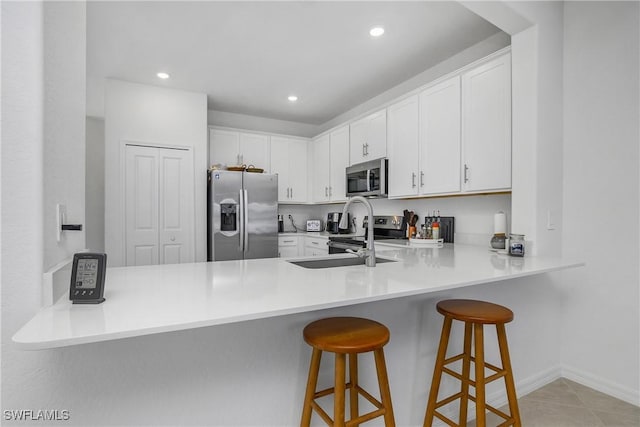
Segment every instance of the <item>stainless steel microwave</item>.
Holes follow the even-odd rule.
[[[356,164],[346,168],[346,180],[347,196],[383,197],[387,197],[388,185],[388,159],[382,158],[362,163]]]

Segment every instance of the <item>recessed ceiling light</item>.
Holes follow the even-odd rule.
[[[290,102],[294,102],[298,100],[298,97],[294,95],[290,95],[289,97],[288,95],[288,99]]]
[[[167,79],[171,76],[167,73],[163,72],[159,72],[158,74],[157,72],[157,77],[161,79]]]
[[[370,35],[373,37],[378,37],[384,34],[385,31],[383,27],[373,27],[370,31]]]

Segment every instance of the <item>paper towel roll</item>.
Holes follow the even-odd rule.
[[[494,234],[506,234],[507,230],[506,229],[506,215],[504,212],[500,211],[494,214]]]

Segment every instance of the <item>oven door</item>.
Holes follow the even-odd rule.
[[[364,246],[352,243],[347,243],[335,241],[330,239],[328,243],[329,250],[329,254],[347,253],[346,249],[350,249],[356,252]]]
[[[348,197],[356,196],[375,197],[387,197],[388,160],[383,158],[351,166],[346,169],[346,185]]]

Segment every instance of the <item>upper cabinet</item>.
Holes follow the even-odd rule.
[[[389,197],[396,197],[411,196],[419,194],[420,151],[419,128],[419,97],[415,95],[388,108],[388,154],[389,162],[388,193]]]
[[[313,141],[313,163],[312,167],[313,173],[313,202],[333,202],[346,201],[345,169],[349,164],[349,126],[344,126]]]
[[[458,192],[462,189],[460,183],[461,157],[461,96],[460,77],[456,76],[428,88],[420,94],[420,168],[420,194],[437,194]]]
[[[210,164],[221,164],[229,166],[234,165],[252,165],[258,168],[262,168],[268,171],[270,170],[269,139],[268,135],[222,129],[209,128]]]
[[[276,136],[271,136],[271,173],[278,173],[278,201],[281,203],[303,203],[307,202],[307,155],[308,140]]]
[[[463,191],[493,191],[511,188],[511,54],[505,54],[462,74],[462,145],[463,167],[462,173]]]
[[[387,127],[386,109],[385,109],[360,119],[350,124],[350,163],[351,165],[387,156]]]
[[[388,108],[389,193],[389,197],[404,197],[420,195],[427,195],[460,192],[460,77],[456,76],[428,88],[418,95],[413,96],[393,105]]]

